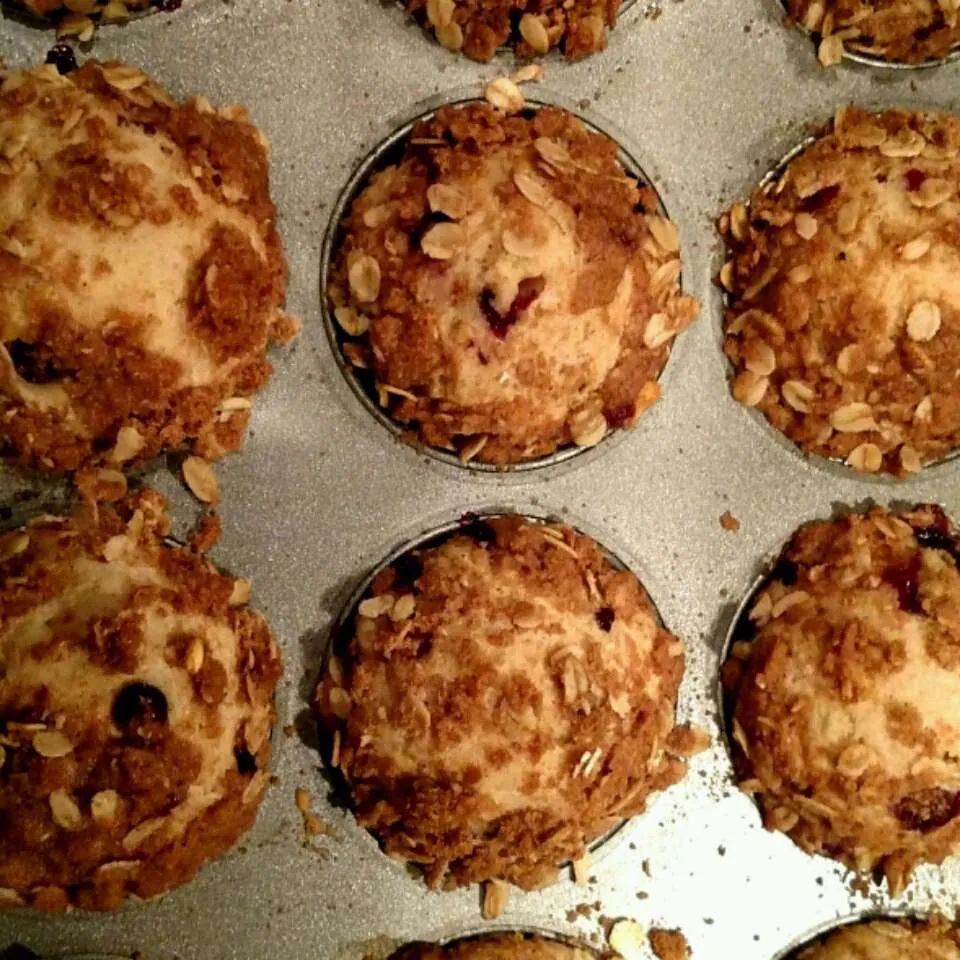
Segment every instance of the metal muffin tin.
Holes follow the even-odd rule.
[[[960,863],[920,870],[908,890],[893,902],[881,890],[853,893],[841,866],[802,854],[786,836],[765,833],[751,799],[732,787],[730,763],[721,739],[690,764],[690,774],[606,843],[584,888],[567,879],[538,893],[515,893],[496,924],[481,921],[477,889],[432,894],[398,863],[388,860],[347,811],[331,805],[307,707],[331,625],[358,583],[392,549],[470,510],[503,509],[560,516],[594,536],[637,571],[670,628],[687,642],[687,668],[679,714],[718,732],[717,671],[721,645],[736,605],[797,526],[843,505],[936,501],[960,518],[960,461],[945,462],[905,481],[867,479],[804,457],[729,397],[722,345],[722,302],[713,281],[723,261],[713,220],[840,104],[957,109],[958,63],[921,71],[869,69],[848,63],[823,72],[802,32],[785,28],[779,0],[657,0],[657,5],[634,4],[611,33],[607,51],[573,64],[549,55],[544,86],[527,88],[533,98],[561,97],[630,145],[681,232],[685,290],[703,301],[701,318],[677,340],[662,381],[663,397],[632,430],[589,454],[537,471],[484,475],[438,462],[395,440],[371,417],[344,380],[324,332],[319,292],[321,241],[344,183],[370,150],[436,98],[448,99],[514,67],[508,54],[485,66],[448,54],[395,6],[375,0],[186,0],[180,12],[99,30],[92,51],[140,65],[180,97],[202,92],[213,102],[244,102],[273,143],[273,188],[291,272],[288,307],[305,321],[299,343],[275,354],[276,376],[255,406],[246,447],[216,468],[221,482],[223,539],[212,555],[220,565],[253,578],[253,602],[268,616],[285,656],[279,713],[293,735],[277,738],[276,776],[255,829],[229,854],[160,902],[128,905],[114,915],[0,915],[0,947],[17,940],[43,956],[142,951],[149,960],[348,960],[410,940],[443,940],[484,929],[519,927],[602,941],[601,916],[684,930],[697,960],[770,960],[838,917],[888,911],[953,911],[960,897]],[[53,33],[0,18],[0,55],[11,65],[37,64],[53,42]],[[197,511],[174,473],[162,462],[144,477],[169,495],[180,535]],[[316,811],[336,833],[308,851],[293,791],[309,788]],[[37,489],[34,479],[10,468],[0,471],[0,505]],[[728,509],[741,521],[739,533],[722,530],[718,518]]]

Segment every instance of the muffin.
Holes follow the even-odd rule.
[[[809,523],[796,532],[739,626],[723,674],[736,770],[741,789],[757,796],[767,829],[786,831],[805,852],[825,854],[860,872],[881,871],[896,895],[919,863],[938,864],[960,847],[960,542],[939,506],[925,505],[904,513],[875,507],[865,514],[847,514],[834,521]]]
[[[24,464],[54,471],[73,471],[83,466],[126,463],[182,447],[211,459],[240,446],[253,395],[270,376],[266,347],[291,338],[295,324],[281,312],[287,274],[268,192],[267,143],[240,107],[215,110],[200,97],[180,106],[137,69],[117,64],[91,63],[64,77],[53,66],[3,75],[0,94],[0,448]]]
[[[485,102],[445,108],[415,124],[398,161],[373,174],[354,200],[340,230],[327,289],[348,361],[366,375],[386,415],[405,426],[414,442],[459,453],[462,459],[504,465],[545,456],[567,445],[593,446],[611,429],[630,426],[659,396],[658,376],[666,362],[672,338],[693,320],[698,304],[679,290],[680,259],[677,229],[657,212],[656,193],[629,176],[618,163],[616,145],[564,110],[548,107],[507,116]],[[508,84],[494,92],[519,93]]]
[[[165,542],[170,527],[161,495],[148,490],[111,505],[88,507],[74,518],[45,516],[0,538],[0,905],[29,905],[49,910],[117,908],[127,895],[150,898],[188,881],[204,863],[225,852],[252,824],[268,782],[269,736],[274,719],[273,694],[280,672],[279,657],[263,617],[245,605],[250,585],[217,572],[199,551]]]
[[[127,21],[131,16],[149,9],[172,11],[180,7],[182,0],[5,0],[15,9],[20,9],[34,17],[51,20],[56,23],[58,36],[75,36],[82,42],[91,41],[98,23],[121,23]]]
[[[388,960],[597,960],[599,954],[584,947],[577,947],[536,936],[514,933],[491,935],[463,940],[444,946],[422,943],[408,945],[392,955]]]
[[[920,960],[960,960],[960,939],[956,930],[939,917],[930,922],[878,921],[851,924],[837,929],[821,939],[818,943],[799,952],[796,960]]]
[[[790,20],[813,33],[818,45],[818,56],[824,67],[838,64],[846,51],[868,55],[886,61],[915,64],[946,57],[960,40],[957,4],[950,0],[941,0],[931,3],[926,0],[786,0]]]
[[[568,59],[575,59],[605,48],[607,28],[615,24],[622,0],[458,0],[405,0],[405,4],[420,23],[433,32],[440,45],[454,52],[462,52],[474,60],[489,61],[501,45],[510,44],[518,56],[529,57],[546,53],[557,46]]]
[[[731,390],[740,403],[758,408],[771,423],[806,452],[843,460],[861,472],[911,473],[955,450],[960,439],[960,294],[954,278],[960,267],[960,238],[955,225],[960,212],[960,120],[952,116],[899,110],[874,116],[856,108],[840,109],[831,127],[786,166],[781,174],[755,191],[747,208],[738,203],[719,222],[731,255],[720,276],[729,296],[725,318],[725,350],[736,371]]]
[[[513,515],[476,521],[450,536],[403,555],[375,576],[371,589],[337,638],[315,701],[330,744],[330,765],[344,777],[358,822],[375,834],[388,856],[420,865],[430,887],[448,889],[484,880],[508,881],[528,890],[553,882],[562,863],[583,857],[588,843],[645,808],[649,794],[679,781],[686,768],[678,758],[691,731],[674,727],[674,707],[683,668],[683,644],[659,625],[655,611],[635,576],[615,568],[595,543],[567,526],[535,523]]]

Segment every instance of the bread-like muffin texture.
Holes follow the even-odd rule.
[[[406,946],[391,956],[390,960],[598,960],[599,954],[585,947],[570,945],[559,941],[517,933],[490,935],[463,940],[443,946],[425,943],[417,943]],[[608,960],[615,960],[612,954],[607,954]]]
[[[380,572],[334,650],[317,692],[316,705],[331,742],[330,763],[346,780],[358,822],[376,835],[387,855],[421,865],[429,886],[444,889],[497,878],[530,890],[554,881],[562,863],[582,857],[589,842],[645,808],[649,794],[679,780],[685,769],[681,759],[690,730],[673,726],[676,696],[683,669],[683,644],[659,625],[656,613],[634,574],[616,569],[594,541],[568,527],[507,516],[479,520],[436,545],[408,553]]]
[[[71,471],[94,464],[126,464],[170,449],[189,448],[210,460],[240,446],[253,395],[269,378],[268,345],[291,338],[296,326],[281,310],[287,271],[268,193],[267,143],[240,107],[215,110],[200,97],[180,106],[138,69],[115,63],[91,63],[62,77],[52,65],[5,74],[0,82],[0,446],[22,463],[51,471]]]
[[[825,66],[832,66],[841,61],[845,50],[892,62],[917,64],[947,57],[960,41],[960,25],[958,21],[958,6],[955,0],[938,0],[932,3],[921,0],[788,0],[787,7],[791,20],[813,33],[817,41],[819,58]]]
[[[960,939],[956,929],[941,918],[936,918],[929,922],[900,920],[896,921],[881,920],[847,925],[826,935],[818,943],[799,952],[796,960],[960,960]]]
[[[20,8],[30,16],[56,23],[58,36],[75,37],[83,43],[92,39],[98,23],[124,23],[132,16],[151,9],[173,11],[180,7],[182,0],[5,0],[15,9]]]
[[[592,446],[611,429],[630,426],[659,396],[658,376],[666,362],[672,339],[694,319],[698,304],[679,290],[680,261],[677,228],[657,213],[657,195],[625,172],[618,161],[616,144],[566,111],[548,106],[507,116],[486,103],[446,107],[414,126],[399,161],[373,174],[353,202],[341,228],[328,290],[347,359],[372,381],[382,408],[420,443],[493,464],[512,464],[544,456],[569,445]]]
[[[161,496],[148,491],[65,518],[45,516],[0,537],[0,905],[60,910],[73,906],[96,910],[117,908],[127,896],[150,898],[188,881],[203,864],[223,853],[251,826],[268,783],[269,737],[274,718],[273,696],[281,665],[266,622],[245,603],[250,585],[218,573],[199,551],[166,543],[169,526]]]
[[[792,538],[767,583],[755,597],[736,637],[723,673],[732,725],[732,747],[741,788],[757,796],[767,828],[787,832],[805,851],[831,856],[857,871],[883,871],[894,894],[900,892],[918,863],[940,863],[960,847],[960,543],[941,508],[930,505],[893,513],[881,507],[803,526]]]
[[[725,351],[735,368],[732,392],[741,403],[759,409],[772,424],[806,452],[843,460],[860,472],[912,473],[955,450],[960,440],[960,299],[960,235],[955,228],[960,211],[960,120],[949,115],[895,111],[874,116],[854,107],[839,111],[831,128],[787,165],[782,174],[754,192],[748,207],[737,203],[719,223],[732,254],[720,277],[730,294],[725,319]]]
[[[489,61],[501,46],[511,44],[518,56],[529,57],[545,54],[555,47],[561,49],[565,57],[572,60],[603,49],[607,41],[607,28],[615,25],[622,0],[405,0],[406,6],[425,27],[433,32],[438,42],[451,51],[462,52],[474,60]]]

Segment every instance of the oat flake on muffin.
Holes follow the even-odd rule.
[[[788,0],[787,7],[791,19],[815,35],[818,45],[818,56],[823,66],[833,66],[841,61],[845,51],[869,55],[886,61],[915,64],[942,58],[948,55],[960,41],[957,0],[826,0]]]
[[[930,921],[882,920],[850,924],[832,932],[798,953],[797,960],[899,960],[960,960],[960,936],[956,928],[940,917],[934,917]]]
[[[462,52],[477,61],[488,61],[503,44],[512,44],[518,56],[527,57],[545,54],[552,48],[560,48],[567,59],[576,59],[606,47],[607,28],[614,26],[622,0],[405,0],[406,7],[424,26],[432,31],[440,44],[453,52]]]
[[[741,788],[757,796],[767,828],[787,832],[803,850],[833,857],[858,872],[882,871],[896,895],[919,863],[939,863],[960,849],[960,541],[939,506],[925,506],[897,514],[882,508],[803,526],[793,537],[749,612],[750,628],[736,636],[723,675],[731,716],[735,763]]]
[[[97,463],[123,464],[182,447],[212,459],[240,446],[253,395],[270,376],[266,347],[291,338],[296,324],[281,311],[287,275],[268,190],[267,143],[239,106],[215,110],[201,97],[179,106],[138,69],[115,63],[91,63],[64,77],[51,65],[2,75],[0,82],[0,447],[26,465],[66,472]]]
[[[196,548],[170,546],[164,501],[147,490],[112,504],[89,505],[73,518],[44,517],[0,537],[0,906],[28,905],[48,910],[117,908],[127,896],[152,897],[188,881],[203,864],[224,852],[251,826],[268,782],[269,736],[274,719],[273,693],[281,671],[277,652],[264,619],[245,604],[250,585],[217,572]],[[121,473],[100,470],[95,481],[100,491],[126,489]]]
[[[950,115],[895,111],[873,116],[857,108],[840,109],[832,126],[772,180],[755,191],[748,206],[738,203],[719,222],[730,253],[719,279],[730,294],[725,317],[725,351],[736,369],[731,390],[740,403],[758,408],[771,423],[806,452],[841,459],[859,471],[908,474],[951,453],[960,441],[960,283],[960,234],[955,230],[960,208],[960,120]]]
[[[591,447],[611,429],[630,426],[660,395],[657,378],[667,359],[671,340],[695,318],[697,303],[679,292],[679,242],[676,227],[658,214],[656,194],[627,175],[618,162],[616,145],[562,109],[544,107],[528,113],[505,115],[485,103],[445,108],[413,127],[400,162],[375,173],[354,201],[342,225],[328,290],[336,318],[349,340],[342,346],[350,363],[375,378],[380,405],[418,442],[491,464],[512,464],[549,454],[571,444]]]
[[[649,795],[678,781],[686,769],[679,758],[701,747],[694,729],[674,726],[675,699],[683,668],[683,643],[659,626],[654,609],[634,575],[615,569],[593,541],[567,527],[509,516],[479,520],[437,544],[404,555],[380,573],[335,647],[315,703],[331,742],[331,763],[347,780],[357,821],[376,835],[387,855],[419,864],[432,888],[451,888],[479,881],[502,880],[529,889],[553,882],[562,863],[582,857],[589,842],[645,808]]]

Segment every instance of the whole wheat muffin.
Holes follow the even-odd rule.
[[[451,51],[463,53],[475,60],[488,62],[500,46],[510,43],[521,58],[543,54],[558,46],[568,59],[576,59],[606,47],[607,28],[615,25],[622,0],[405,0],[405,4],[421,24],[433,31],[438,42]]]
[[[30,15],[56,23],[58,36],[72,36],[84,43],[92,39],[97,25],[103,23],[123,23],[133,15],[153,8],[168,12],[178,9],[183,0],[4,0],[15,9],[19,7]]]
[[[723,672],[729,698],[735,763],[741,788],[757,796],[767,828],[787,832],[806,852],[826,854],[859,871],[882,870],[894,894],[903,888],[916,864],[941,862],[960,847],[960,543],[939,506],[922,506],[910,512],[891,513],[882,508],[803,526],[792,538],[768,582],[756,596]]]
[[[823,66],[832,66],[840,62],[845,51],[870,55],[888,61],[914,64],[946,57],[960,40],[957,0],[797,0],[786,0],[790,19],[812,32],[818,45],[818,56]]]
[[[896,921],[877,921],[851,924],[840,928],[823,937],[818,943],[799,952],[796,960],[960,960],[960,938],[958,931],[939,917],[929,922],[900,920]]]
[[[598,960],[598,953],[584,947],[574,946],[536,936],[514,933],[510,934],[496,934],[463,940],[444,946],[422,943],[408,945],[392,955],[388,960]],[[613,954],[607,954],[608,960],[616,960]]]
[[[658,376],[666,362],[672,338],[693,320],[698,304],[679,292],[680,259],[677,229],[657,213],[656,194],[626,174],[618,162],[616,145],[565,111],[551,107],[507,116],[487,104],[443,108],[414,127],[399,161],[374,174],[353,203],[341,229],[328,291],[338,322],[350,339],[343,347],[349,362],[373,379],[381,406],[420,443],[458,452],[462,458],[507,465],[542,456],[571,444],[591,447],[613,428],[630,426],[659,396]]]
[[[138,70],[117,64],[90,64],[64,77],[52,66],[4,75],[0,83],[0,445],[23,463],[59,472],[97,463],[124,463],[185,446],[210,459],[240,447],[253,393],[266,382],[271,370],[265,354],[270,343],[290,339],[295,324],[281,312],[286,270],[268,191],[266,142],[239,107],[216,111],[200,97],[180,107]]]
[[[421,865],[429,886],[443,889],[496,878],[530,889],[553,881],[562,863],[582,857],[588,842],[645,808],[648,795],[679,780],[685,769],[677,755],[691,752],[691,729],[674,727],[674,708],[683,666],[683,644],[659,625],[654,609],[634,575],[615,569],[593,541],[565,526],[540,524],[511,516],[478,521],[434,545],[406,554],[376,576],[371,590],[335,647],[315,700],[331,740],[331,764],[346,778],[357,820],[377,836],[386,854]]]
[[[88,507],[75,518],[44,517],[0,537],[0,903],[58,910],[71,906],[112,910],[128,895],[151,898],[189,880],[204,863],[226,851],[252,824],[268,781],[269,735],[274,719],[273,695],[280,671],[278,655],[264,619],[245,604],[250,585],[217,573],[199,551],[165,543],[169,527],[162,497],[150,490],[124,499],[116,506]]]
[[[960,444],[960,297],[960,234],[955,227],[960,211],[960,120],[952,116],[894,111],[875,116],[850,107],[839,111],[832,127],[787,165],[782,175],[754,192],[748,208],[737,203],[719,224],[732,254],[720,277],[730,294],[725,320],[725,350],[736,370],[732,393],[742,403],[754,407],[806,452],[842,459],[859,471],[907,474],[948,454]]]

